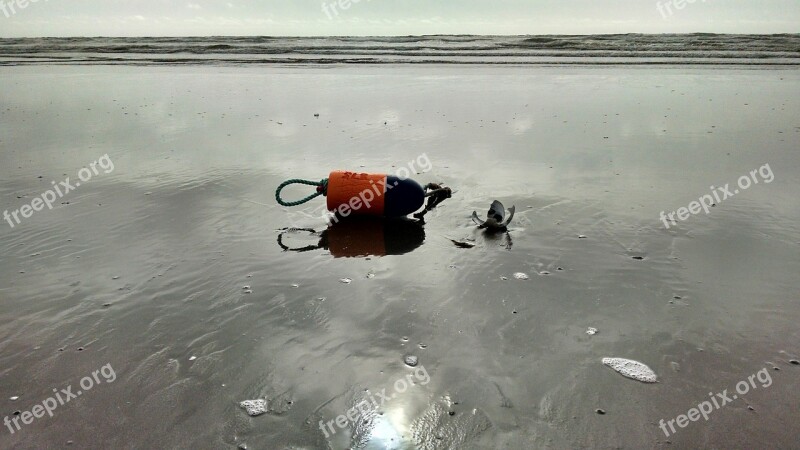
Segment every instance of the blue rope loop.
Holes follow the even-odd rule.
[[[290,179],[280,184],[277,189],[275,195],[276,200],[280,205],[288,207],[300,205],[307,202],[320,195],[327,195],[328,180],[327,178],[321,180],[318,182],[300,179]],[[280,193],[282,189],[292,184],[300,184],[312,186],[317,186],[316,193],[310,195],[300,200],[287,202],[280,198]]]

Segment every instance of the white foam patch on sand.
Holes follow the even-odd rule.
[[[267,401],[264,399],[258,399],[254,400],[248,400],[240,402],[240,407],[244,408],[249,416],[257,416],[263,414],[267,412]]]
[[[657,377],[654,371],[644,364],[636,361],[622,358],[603,358],[601,362],[626,377],[647,383],[653,383],[657,382]]]

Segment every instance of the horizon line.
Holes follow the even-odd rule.
[[[696,31],[694,32],[676,32],[654,33],[629,32],[615,33],[592,33],[580,34],[568,33],[560,34],[556,33],[540,34],[472,34],[468,33],[448,34],[408,34],[386,35],[360,34],[348,35],[342,34],[320,35],[259,35],[255,34],[241,35],[217,35],[213,34],[205,35],[115,35],[85,35],[81,36],[75,35],[57,36],[53,35],[45,36],[34,36],[0,37],[0,39],[30,39],[53,38],[230,38],[234,37],[239,38],[249,37],[258,38],[326,38],[335,37],[339,38],[350,37],[370,38],[374,37],[379,38],[435,37],[516,37],[539,36],[606,36],[629,35],[647,35],[651,36],[668,35],[734,35],[745,36],[749,35],[762,36],[800,35],[800,33],[723,33]]]

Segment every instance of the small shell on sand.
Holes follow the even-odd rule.
[[[602,363],[610,367],[625,377],[637,380],[646,383],[653,383],[657,382],[657,377],[653,370],[646,365],[637,361],[621,358],[603,358]]]
[[[586,331],[586,334],[590,335],[594,335],[597,334],[598,330],[597,329],[592,327],[588,327]]]
[[[267,412],[267,401],[264,399],[257,399],[255,400],[248,400],[240,402],[240,407],[246,410],[247,414],[254,417],[263,414]]]

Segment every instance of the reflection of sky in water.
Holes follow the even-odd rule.
[[[404,417],[404,410],[402,408],[391,411],[387,411],[385,414],[376,416],[371,433],[369,442],[366,449],[376,449],[394,450],[403,448],[403,436],[407,430],[403,425]]]
[[[388,399],[375,413],[371,421],[368,440],[365,448],[372,450],[397,450],[414,448],[411,441],[411,425],[414,418],[412,417],[414,408],[409,408],[413,401],[413,393],[406,392],[402,393],[395,391]]]
[[[415,448],[412,437],[412,425],[416,417],[415,411],[420,411],[415,405],[422,406],[425,399],[417,396],[418,392],[408,391],[403,393],[395,392],[386,403],[381,406],[372,419],[371,427],[367,444],[365,448],[371,450],[410,450]]]

